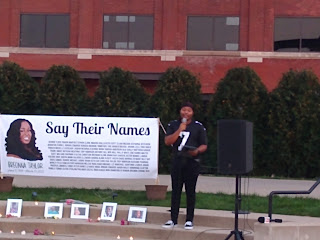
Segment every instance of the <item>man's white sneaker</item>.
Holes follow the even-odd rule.
[[[164,228],[173,228],[175,225],[173,221],[171,220],[168,221],[164,224],[161,226]]]
[[[193,223],[191,221],[187,221],[184,226],[185,229],[188,230],[192,230],[193,228]]]

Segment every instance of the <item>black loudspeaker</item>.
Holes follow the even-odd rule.
[[[217,130],[218,148],[217,154],[218,160],[218,172],[222,174],[230,174],[234,175],[245,174],[253,170],[253,166],[252,147],[253,139],[253,123],[245,120],[233,120],[218,120],[218,132]]]

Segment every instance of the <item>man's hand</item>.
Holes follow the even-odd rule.
[[[179,130],[180,132],[185,130],[187,126],[187,125],[186,121],[185,123],[182,122],[179,127]]]
[[[198,155],[199,153],[199,149],[197,148],[194,150],[189,150],[188,153],[192,156],[194,157]]]

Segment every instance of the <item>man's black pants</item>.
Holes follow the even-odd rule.
[[[200,170],[200,166],[199,162],[193,159],[180,156],[178,156],[174,159],[171,172],[172,187],[171,208],[171,220],[176,224],[177,224],[179,212],[181,196],[183,185],[184,183],[186,192],[187,204],[187,208],[186,221],[193,221],[194,215],[195,204],[196,196],[196,185]]]

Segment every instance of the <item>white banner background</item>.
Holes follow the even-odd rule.
[[[1,174],[70,177],[103,178],[119,178],[123,179],[138,178],[146,178],[155,179],[158,175],[159,128],[159,120],[155,118],[104,117],[57,116],[11,115],[0,115],[0,142]],[[36,141],[36,145],[42,153],[43,160],[36,160],[32,161],[14,157],[7,156],[6,145],[7,132],[12,122],[18,119],[25,119],[30,121],[35,132]]]

